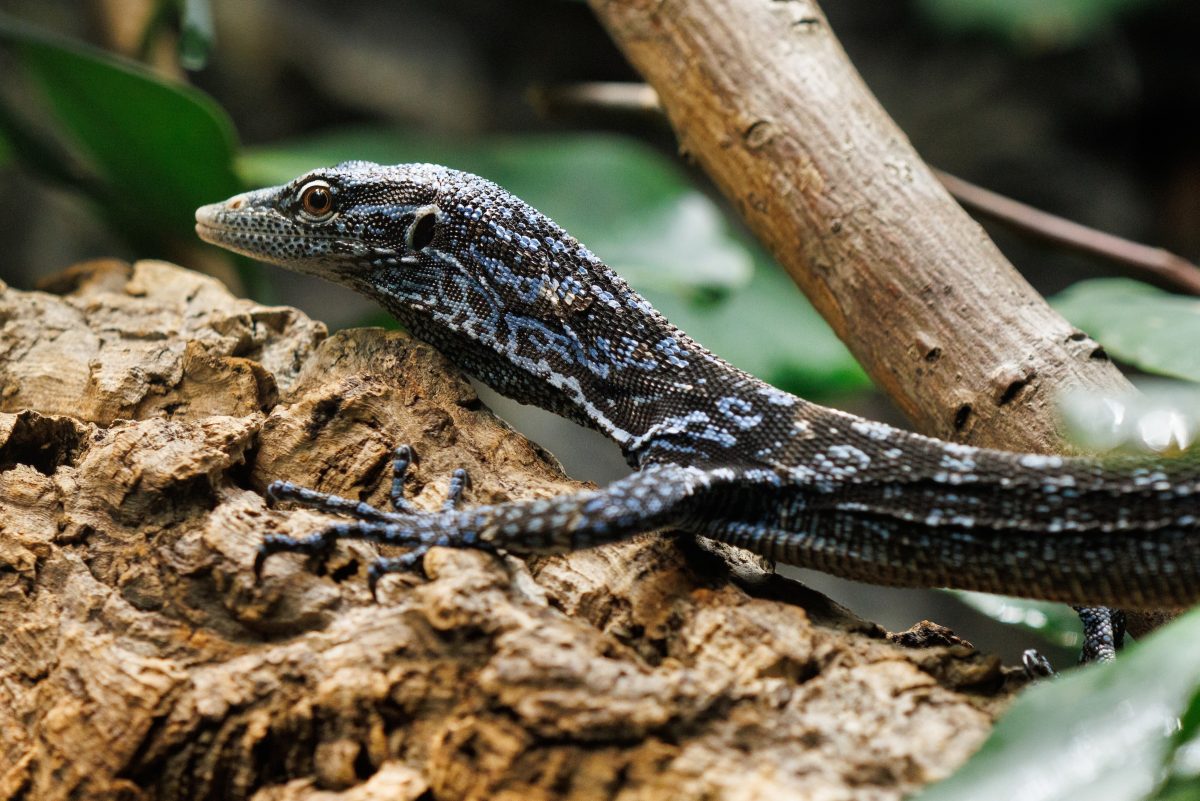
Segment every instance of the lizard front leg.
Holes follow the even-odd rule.
[[[703,470],[672,465],[653,465],[600,489],[567,494],[548,499],[526,500],[462,509],[458,505],[468,477],[461,469],[452,475],[447,499],[439,512],[422,512],[403,497],[404,476],[413,456],[409,448],[397,449],[391,496],[394,511],[385,511],[369,504],[304,488],[281,480],[270,485],[267,492],[273,499],[291,501],[355,520],[333,523],[308,536],[268,535],[259,546],[254,567],[258,577],[268,557],[281,552],[324,554],[340,539],[359,539],[408,548],[404,554],[376,559],[367,573],[372,593],[378,580],[386,573],[413,569],[431,547],[476,548],[526,554],[560,553],[624,539],[641,532],[685,521],[687,499],[711,485],[714,476]]]

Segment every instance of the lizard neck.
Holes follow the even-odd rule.
[[[693,433],[712,434],[706,445],[709,449],[731,441],[714,430],[737,429],[760,413],[749,398],[797,399],[773,389],[724,362],[668,322],[649,303],[588,252],[581,250],[575,259],[556,261],[552,270],[531,278],[523,298],[516,288],[495,286],[497,265],[485,264],[486,256],[476,252],[453,254],[434,251],[427,255],[441,262],[441,284],[433,301],[427,285],[411,285],[404,270],[360,273],[338,277],[379,301],[413,333],[439,349],[470,374],[519,402],[534,404],[601,431],[623,448],[630,463],[639,464],[645,453],[664,445],[682,450]]]

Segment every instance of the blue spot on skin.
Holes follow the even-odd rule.
[[[747,401],[740,397],[734,396],[728,396],[720,399],[717,403],[717,410],[741,429],[746,430],[756,427],[763,421],[763,415],[754,413],[753,406]]]

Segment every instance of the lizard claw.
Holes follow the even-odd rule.
[[[253,566],[256,583],[261,581],[263,567],[267,558],[276,553],[283,552],[298,552],[314,555],[327,555],[336,540],[327,531],[323,531],[301,538],[297,538],[282,534],[270,534],[265,536],[257,549]]]
[[[458,468],[452,473],[449,484],[446,497],[442,507],[443,511],[452,511],[458,508],[461,501],[464,490],[471,487],[471,482],[468,472],[463,468]]]
[[[1022,655],[1022,661],[1025,673],[1032,680],[1037,680],[1054,677],[1056,674],[1048,658],[1035,649],[1026,649]]]
[[[269,500],[277,502],[283,499],[293,487],[292,483],[284,480],[274,480],[266,487],[266,493]]]
[[[263,568],[267,558],[282,549],[275,545],[275,540],[281,535],[267,535],[262,541],[257,548],[253,565],[253,571],[256,584],[261,583]]]
[[[421,560],[431,546],[427,545],[418,545],[401,555],[394,557],[380,557],[371,564],[367,571],[367,583],[373,601],[378,602],[377,587],[379,580],[389,573],[414,570],[424,576],[425,572]]]

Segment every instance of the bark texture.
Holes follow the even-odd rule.
[[[1055,452],[1068,447],[1058,433],[1055,406],[1064,390],[1118,391],[1129,387],[1095,342],[1066,322],[1017,273],[974,221],[955,203],[863,83],[814,0],[588,0],[633,65],[655,89],[685,153],[701,165],[881,387],[922,432],[955,441],[1022,451]]]
[[[467,503],[556,494],[574,488],[548,456],[489,414],[467,382],[434,351],[398,332],[357,329],[326,338],[324,328],[293,309],[265,307],[234,298],[213,280],[161,262],[96,262],[71,270],[42,292],[0,292],[0,799],[238,799],[754,798],[893,799],[953,770],[982,740],[1007,696],[999,663],[927,624],[894,638],[803,587],[764,573],[756,562],[685,539],[651,533],[618,545],[528,563],[468,551],[432,550],[423,562],[428,577],[389,576],[373,604],[363,577],[375,548],[361,543],[342,545],[322,566],[291,554],[274,557],[256,586],[250,568],[257,542],[267,532],[308,533],[325,519],[309,510],[270,508],[262,489],[277,477],[381,504],[386,501],[391,447],[408,441],[421,455],[411,486],[420,506],[437,506],[452,468],[466,466],[474,478]]]

